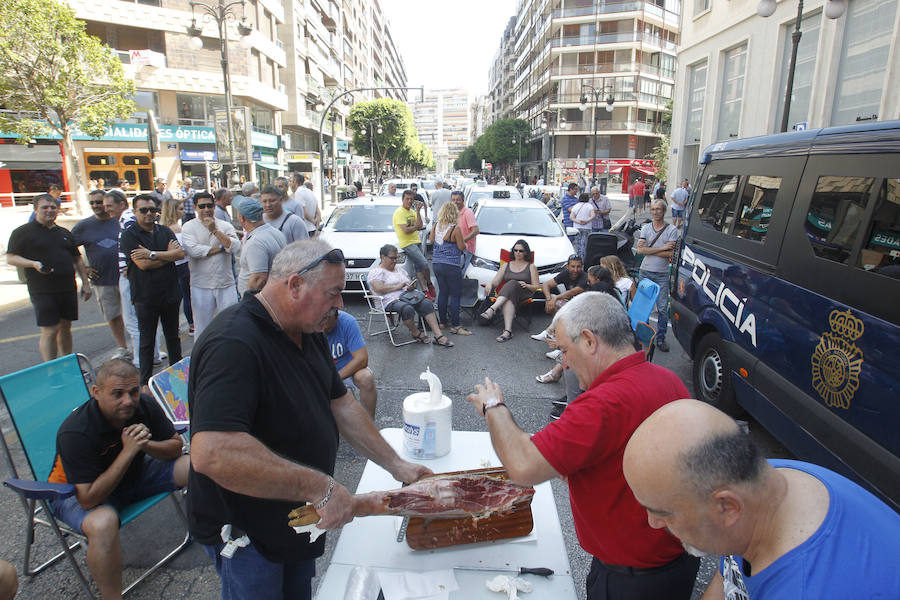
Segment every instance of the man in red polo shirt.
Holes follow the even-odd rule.
[[[648,524],[646,513],[625,482],[622,465],[625,447],[635,429],[660,406],[690,395],[680,379],[671,371],[645,361],[643,354],[635,351],[629,319],[619,302],[607,293],[585,292],[572,299],[555,315],[551,328],[563,353],[563,367],[574,372],[581,388],[586,390],[568,406],[562,417],[532,436],[518,428],[499,386],[488,379],[466,398],[487,421],[495,451],[514,482],[532,486],[558,476],[567,480],[576,533],[581,546],[594,557],[586,583],[588,600],[647,598],[689,599],[700,560],[687,554],[679,541],[663,529],[654,529]]]

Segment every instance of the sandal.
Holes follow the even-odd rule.
[[[432,339],[434,344],[449,348],[455,345],[453,342],[449,341],[445,334],[440,336]]]
[[[452,333],[458,335],[472,335],[472,332],[461,326],[457,326],[453,327],[450,327],[449,330]]]
[[[554,376],[552,370],[542,375],[536,376],[535,378],[539,383],[546,384],[558,382],[561,376]]]
[[[496,312],[493,306],[488,308],[488,309],[481,313],[480,317],[486,321],[492,320]]]
[[[513,333],[510,330],[504,329],[500,336],[496,337],[496,341],[502,343],[507,341],[513,337]]]
[[[431,343],[431,339],[428,336],[424,331],[420,331],[417,335],[413,336],[413,339],[422,344],[427,344]]]

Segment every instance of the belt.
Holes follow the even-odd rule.
[[[648,575],[664,571],[674,566],[686,556],[683,552],[680,556],[666,564],[660,566],[645,568],[616,565],[604,563],[598,559],[594,558],[603,568],[609,571],[630,576],[637,576]]]

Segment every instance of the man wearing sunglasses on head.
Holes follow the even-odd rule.
[[[427,467],[406,462],[382,438],[365,408],[348,392],[337,369],[323,331],[330,314],[341,308],[345,274],[344,255],[320,239],[294,242],[280,251],[272,264],[266,284],[257,294],[245,294],[239,303],[218,314],[193,350],[188,388],[192,437],[188,508],[191,533],[215,562],[224,598],[309,600],[316,559],[324,553],[325,535],[313,541],[309,532],[297,533],[287,524],[289,511],[309,501],[321,518],[317,526],[325,531],[339,528],[354,518],[354,502],[348,490],[333,477],[340,435],[367,457],[387,470],[399,482],[413,482],[432,472]]]
[[[182,240],[184,248],[189,257],[191,297],[194,316],[194,335],[196,340],[217,313],[238,301],[232,264],[232,257],[241,251],[241,243],[232,224],[214,217],[215,205],[210,193],[203,191],[194,195],[197,218],[185,223],[182,229]]]
[[[133,203],[136,220],[123,231],[120,240],[120,247],[126,258],[127,275],[131,285],[131,297],[137,317],[140,336],[139,360],[142,386],[147,384],[152,374],[153,356],[157,325],[161,322],[168,352],[169,365],[174,364],[182,359],[179,333],[179,307],[182,297],[174,261],[184,258],[185,253],[170,228],[155,223],[159,209],[151,196],[142,194],[135,197]]]

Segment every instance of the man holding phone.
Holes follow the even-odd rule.
[[[11,234],[8,245],[7,260],[9,265],[25,268],[26,281],[30,297],[35,310],[37,324],[40,329],[39,348],[42,360],[47,361],[72,352],[71,322],[78,319],[77,287],[75,281],[76,271],[82,283],[81,295],[84,300],[89,299],[92,293],[85,266],[72,234],[55,223],[59,210],[56,200],[50,194],[42,194],[34,198],[35,220],[17,228]]]

